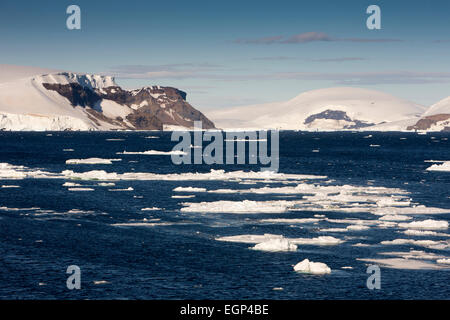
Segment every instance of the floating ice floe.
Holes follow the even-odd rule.
[[[91,188],[68,188],[68,191],[72,191],[73,192],[78,191],[80,192],[95,191],[95,189]]]
[[[67,210],[66,214],[95,214],[96,212],[91,210],[85,211],[87,210],[73,209],[72,209],[68,211]],[[103,214],[105,214],[104,212]]]
[[[107,187],[111,186],[115,186],[115,183],[110,182],[104,183],[106,182],[101,182],[103,183],[98,183],[98,186]]]
[[[90,165],[99,164],[111,164],[114,162],[120,161],[123,159],[109,159],[93,158],[89,158],[87,159],[72,159],[66,160],[66,164],[76,165],[77,164],[92,164]]]
[[[161,208],[155,207],[150,207],[148,208],[142,208],[141,211],[155,211],[162,210]]]
[[[271,239],[257,244],[253,247],[250,249],[256,250],[272,252],[287,251],[296,251],[298,246],[292,243],[287,239],[285,238],[278,238],[276,239]]]
[[[76,183],[70,182],[66,182],[61,186],[66,187],[80,187],[83,185]]]
[[[373,263],[379,264],[385,267],[397,269],[416,270],[439,269],[443,269],[447,266],[440,266],[438,261],[446,257],[433,253],[417,250],[411,250],[408,252],[382,252],[378,254],[382,255],[395,256],[392,258],[379,258],[381,259],[374,258],[356,259],[358,260]],[[435,260],[438,264],[434,264]]]
[[[206,192],[206,188],[187,187],[186,187],[178,187],[172,190],[175,192]]]
[[[328,232],[332,233],[341,232],[347,232],[350,230],[346,228],[322,228],[324,229],[320,229],[319,232]]]
[[[445,258],[443,259],[439,259],[435,261],[439,264],[445,264],[450,265],[450,258]]]
[[[300,218],[294,219],[296,218],[291,219],[277,218],[273,219],[264,219],[258,220],[262,223],[282,224],[300,224],[315,223],[320,221],[324,219],[314,218]]]
[[[436,214],[446,214],[450,213],[450,209],[437,208],[433,207],[427,207],[423,205],[414,205],[409,207],[394,207],[376,208],[370,211],[371,214],[384,216],[388,212],[393,215],[415,215]]]
[[[344,242],[344,240],[338,239],[334,237],[330,236],[318,236],[320,237],[312,238],[293,238],[289,239],[292,243],[306,245],[311,245],[328,246],[332,246],[340,244]]]
[[[255,244],[262,243],[267,241],[285,239],[289,241],[290,243],[298,245],[311,245],[328,246],[342,244],[344,240],[339,239],[329,236],[321,236],[314,238],[285,238],[283,235],[265,234],[263,235],[243,235],[229,236],[216,238],[217,241],[245,243]]]
[[[395,256],[400,257],[406,259],[410,259],[429,260],[434,260],[438,259],[443,258],[443,256],[432,253],[419,250],[411,250],[408,252],[381,252],[378,254],[382,255]]]
[[[187,153],[182,151],[177,150],[167,151],[147,150],[149,151],[137,152],[131,152],[125,151],[116,153],[116,154],[127,155],[187,155]]]
[[[26,168],[23,166],[17,166],[11,165],[7,163],[0,163],[0,179],[23,179],[27,177],[27,173],[25,172]]]
[[[306,259],[301,262],[297,264],[294,266],[294,270],[297,272],[312,274],[329,274],[331,273],[331,269],[325,264],[320,262],[313,262]]]
[[[444,268],[440,266],[432,263],[417,259],[393,258],[379,258],[381,259],[373,258],[358,258],[357,260],[371,263],[383,266],[384,267],[393,269],[414,270],[437,270]]]
[[[408,229],[401,232],[407,235],[414,236],[435,236],[446,237],[450,237],[450,234],[440,233],[434,231],[422,230],[416,230]]]
[[[431,249],[442,250],[449,248],[450,248],[450,242],[446,241],[423,240],[403,239],[396,239],[394,240],[386,241],[382,241],[381,244],[384,245],[414,245],[429,248]]]
[[[84,172],[75,172],[71,170],[66,170],[61,173],[62,176],[66,178],[88,180],[131,180],[154,181],[235,181],[239,182],[239,179],[248,179],[259,180],[270,179],[275,181],[279,181],[303,179],[324,179],[327,177],[308,175],[286,174],[267,171],[258,172],[250,171],[234,171],[226,172],[223,170],[212,170],[210,172],[204,173],[185,173],[165,174],[147,173],[129,172],[121,174],[113,172],[107,172],[103,170],[95,170]],[[1,169],[0,171],[0,179],[1,177]]]
[[[425,170],[429,171],[445,171],[449,172],[450,170],[450,161],[445,161],[444,163],[440,164],[435,164]]]
[[[134,188],[130,187],[123,189],[108,189],[108,191],[114,192],[129,191],[134,191]]]
[[[23,208],[13,208],[2,206],[1,208],[0,206],[0,210],[5,211],[33,211],[41,209],[39,207]]]
[[[446,221],[440,221],[428,219],[428,220],[419,221],[415,221],[408,223],[400,223],[397,225],[401,228],[410,229],[418,229],[431,230],[448,229],[448,222]]]
[[[346,229],[350,231],[364,231],[370,229],[370,227],[362,225],[349,225],[351,226],[347,226]]]
[[[146,172],[126,172],[121,174],[114,172],[107,172],[103,170],[95,170],[84,172],[75,172],[71,170],[65,170],[60,173],[53,173],[30,168],[23,166],[18,166],[5,163],[0,163],[0,179],[14,179],[37,178],[35,179],[63,178],[89,180],[132,180],[155,181],[230,181],[240,182],[243,178],[248,182],[252,181],[283,182],[299,180],[315,180],[326,179],[326,176],[295,174],[287,174],[269,171],[261,171],[257,172],[251,171],[242,171],[242,170],[226,172],[223,170],[210,170],[210,172],[202,173],[195,172],[167,174],[161,174]]]
[[[412,217],[404,215],[386,215],[381,217],[380,216],[379,220],[386,221],[404,221],[411,220],[412,218]]]
[[[292,203],[288,201],[252,201],[248,200],[238,201],[222,201],[209,202],[191,203],[181,203],[185,207],[181,208],[181,212],[198,212],[221,213],[235,213],[239,214],[262,213],[279,213],[286,212]]]

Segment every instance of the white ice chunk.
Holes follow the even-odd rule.
[[[294,270],[297,272],[313,274],[330,274],[331,270],[326,264],[318,262],[313,262],[306,259],[301,262],[297,264],[294,266]]]
[[[402,228],[409,229],[420,229],[431,230],[444,229],[448,229],[448,222],[446,221],[440,221],[429,219],[421,221],[415,221],[408,223],[399,223],[398,227]]]
[[[274,252],[283,251],[296,251],[298,246],[292,243],[287,239],[285,238],[278,238],[276,239],[271,239],[255,245],[252,249],[255,250]]]
[[[90,158],[86,159],[72,159],[66,160],[66,164],[73,164],[71,165],[78,164],[112,164],[114,160],[115,161],[121,161],[121,159],[109,159],[93,158]]]
[[[441,164],[434,164],[430,167],[425,170],[432,171],[445,171],[450,172],[450,161],[447,161]]]
[[[175,192],[206,192],[206,188],[187,187],[186,187],[178,187],[172,190]]]

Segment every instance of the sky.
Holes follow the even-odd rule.
[[[150,0],[106,1],[62,0],[42,1],[0,0],[0,64],[23,65],[86,73],[112,75],[116,77],[116,82],[127,89],[150,85],[172,86],[187,92],[189,103],[201,110],[288,100],[307,90],[341,86],[359,87],[383,91],[425,105],[430,105],[450,95],[450,0],[418,1],[394,0],[378,1],[374,0],[256,1],[249,0],[205,1],[154,1]],[[70,30],[66,28],[67,7],[74,4],[81,8],[81,30]],[[369,15],[365,12],[369,5],[378,5],[381,10],[381,30],[369,30],[365,24]]]

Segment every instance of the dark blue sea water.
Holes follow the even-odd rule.
[[[55,178],[46,175],[40,178],[0,179],[0,185],[15,185],[19,188],[0,188],[0,299],[450,299],[450,269],[428,270],[410,270],[381,267],[381,290],[369,290],[366,286],[368,263],[357,258],[384,258],[379,252],[419,250],[450,258],[450,249],[435,249],[412,245],[380,245],[381,241],[399,239],[449,241],[445,236],[410,236],[400,233],[398,228],[371,228],[365,231],[324,234],[318,229],[346,227],[325,221],[316,224],[263,224],[259,219],[280,218],[307,218],[319,214],[331,219],[376,219],[380,217],[364,212],[345,212],[297,210],[282,213],[248,214],[198,212],[180,212],[182,202],[295,200],[302,195],[247,194],[177,193],[172,190],[179,186],[212,189],[240,189],[288,186],[280,182],[262,180],[251,186],[234,181],[217,181],[117,180],[114,186],[99,186],[102,181]],[[450,209],[450,172],[425,171],[433,164],[424,160],[450,160],[450,134],[380,133],[345,133],[316,133],[282,132],[280,136],[280,173],[326,175],[330,185],[349,185],[359,187],[376,186],[406,190],[414,203],[431,207]],[[70,133],[5,133],[0,133],[0,162],[58,174],[65,170],[80,172],[99,170],[120,173],[130,172],[171,173],[208,172],[212,169],[259,171],[259,165],[208,165],[173,165],[168,155],[119,155],[121,151],[171,150],[175,143],[170,141],[170,133],[152,132]],[[250,244],[216,241],[216,237],[268,233],[294,238],[311,238],[327,235],[346,240],[337,246],[299,245],[297,252],[266,252],[249,250]],[[310,275],[293,272],[293,266],[305,258],[327,264],[333,271],[327,275]],[[81,267],[81,290],[68,290],[66,286],[66,269],[70,264]],[[85,158],[121,159],[108,165],[67,165],[65,160]],[[414,221],[428,219],[450,221],[450,214],[414,216]],[[75,192],[62,185],[66,182],[78,183],[95,191]],[[119,223],[142,222],[144,218],[159,223],[152,226],[114,225]],[[195,194],[195,198],[171,198],[176,194]],[[141,208],[157,207],[162,210],[145,211]],[[131,191],[109,191],[132,187]],[[159,139],[145,139],[156,135]],[[360,242],[367,246],[353,246]],[[341,269],[347,265],[354,269]],[[437,232],[449,233],[446,229]]]

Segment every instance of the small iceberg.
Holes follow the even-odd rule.
[[[296,251],[298,246],[292,243],[287,239],[285,238],[279,238],[277,239],[270,239],[266,241],[257,244],[253,247],[250,249],[257,250],[271,252],[281,252]]]
[[[330,274],[331,270],[326,264],[318,262],[314,262],[310,261],[306,259],[294,266],[294,271],[303,273],[314,274]]]

